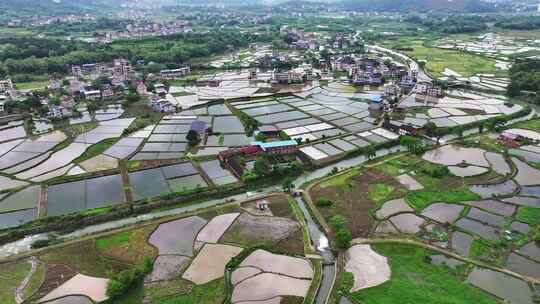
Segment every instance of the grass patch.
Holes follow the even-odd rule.
[[[83,154],[74,160],[74,163],[80,163],[84,161],[99,155],[116,143],[118,140],[118,138],[109,138],[111,139],[106,139],[89,147]]]
[[[133,287],[130,291],[123,295],[113,300],[109,300],[104,302],[104,304],[138,304],[142,303],[143,297],[144,299],[145,288],[143,283],[139,283],[137,286]]]
[[[533,119],[517,123],[509,127],[512,128],[520,128],[527,129],[540,132],[540,118],[537,118]]]
[[[507,73],[496,68],[494,59],[459,51],[442,49],[426,46],[423,40],[410,40],[404,39],[399,42],[402,46],[412,48],[412,51],[405,51],[406,54],[418,60],[423,60],[427,61],[425,67],[430,72],[436,76],[443,76],[442,72],[447,68],[452,70],[460,74],[465,77],[469,77],[479,73],[489,73],[499,75],[506,75]]]
[[[422,248],[410,245],[384,244],[374,245],[376,251],[389,258],[392,272],[392,279],[384,284],[371,288],[352,293],[351,297],[356,303],[371,304],[392,304],[397,302],[402,303],[473,303],[479,304],[498,303],[498,301],[487,294],[463,281],[448,267],[431,265],[425,260],[433,253]]]
[[[109,250],[112,247],[122,246],[127,244],[130,240],[131,233],[127,231],[125,231],[105,238],[101,238],[96,240],[96,246],[98,250],[103,251]]]
[[[25,300],[31,296],[37,292],[43,282],[43,281],[45,277],[45,266],[42,264],[38,264],[38,265],[35,272],[32,276],[28,282],[28,284],[24,290],[23,292]]]
[[[326,180],[320,183],[319,185],[321,188],[334,187],[332,186],[341,187],[345,187],[349,184],[349,180],[353,177],[359,174],[359,169],[354,168],[350,170],[345,173],[340,174]]]
[[[17,262],[15,263],[2,264],[2,270],[0,273],[0,297],[2,303],[9,304],[15,304],[15,302],[13,290],[18,286],[28,273],[31,268],[30,264],[26,262]]]
[[[379,204],[386,201],[391,197],[392,197],[396,196],[396,192],[407,192],[402,189],[397,190],[393,187],[389,185],[380,183],[376,183],[378,184],[370,184],[368,188],[368,197],[372,200],[378,204]]]
[[[520,206],[516,214],[516,219],[519,221],[524,222],[531,225],[536,225],[540,224],[540,209],[528,206]]]
[[[111,257],[130,264],[139,264],[143,262],[144,257],[154,258],[157,254],[157,250],[152,246],[148,244],[147,240],[150,235],[155,229],[155,225],[150,225],[142,228],[134,229],[97,239],[96,242],[96,248],[98,252],[106,256]]]
[[[189,294],[177,296],[172,298],[162,300],[158,300],[152,303],[159,304],[219,304],[223,302],[226,296],[225,284],[224,279],[218,279],[203,285],[196,285]]]
[[[88,241],[79,242],[60,247],[47,250],[40,257],[40,259],[46,262],[63,263],[71,266],[77,271],[89,276],[104,277],[108,277],[112,274],[124,270],[127,266],[126,264],[115,260],[106,258],[99,253],[96,249],[94,240],[86,240]]]
[[[460,189],[436,190],[422,190],[409,192],[406,197],[406,199],[411,206],[417,210],[421,211],[432,203],[437,202],[456,203],[464,201],[481,199],[479,195],[470,191],[469,189],[465,188],[458,188]]]

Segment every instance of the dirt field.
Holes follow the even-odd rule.
[[[198,254],[193,261],[182,277],[187,280],[199,285],[207,283],[222,277],[224,274],[226,264],[235,256],[239,254],[243,249],[239,247],[219,244],[206,244]]]
[[[346,263],[345,270],[354,274],[354,284],[351,290],[353,292],[363,289],[373,287],[381,284],[389,280],[391,276],[391,270],[389,266],[387,258],[373,251],[369,245],[356,245],[348,249],[346,256]]]
[[[84,295],[90,298],[96,302],[101,302],[107,299],[106,292],[106,287],[109,279],[98,278],[86,276],[81,274],[77,274],[77,275],[70,279],[60,286],[52,291],[44,297],[40,299],[40,302],[46,301],[58,298],[69,295]]]
[[[384,199],[389,200],[395,198],[403,197],[407,189],[392,177],[376,169],[372,168],[337,183],[328,183],[322,185],[327,186],[322,188],[320,184],[310,189],[310,194],[314,202],[321,198],[328,198],[333,202],[333,206],[329,207],[318,207],[319,210],[327,220],[334,215],[339,214],[345,217],[348,221],[348,227],[354,237],[366,237],[370,232],[375,222],[374,218],[370,215],[370,211],[377,207],[377,203],[370,196],[368,190],[370,185],[383,184],[393,191]]]
[[[227,214],[219,215],[212,219],[202,228],[197,237],[197,241],[209,243],[217,243],[218,241],[225,232],[239,215],[239,213],[231,213]]]
[[[291,219],[278,217],[254,216],[243,212],[222,237],[222,241],[229,243],[234,243],[244,245],[250,245],[260,243],[273,243],[289,236],[299,228],[299,224]]]
[[[64,264],[54,263],[48,263],[46,268],[44,284],[39,289],[35,296],[36,299],[43,297],[76,275],[76,273],[73,269],[68,266]]]

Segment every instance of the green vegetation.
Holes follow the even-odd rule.
[[[24,290],[24,298],[28,298],[38,291],[39,288],[43,282],[43,281],[45,277],[45,266],[42,264],[38,264],[36,270],[28,282],[28,284]]]
[[[132,229],[108,236],[96,239],[96,248],[99,253],[105,256],[131,264],[138,264],[142,262],[145,257],[150,257],[152,258],[157,255],[156,249],[152,246],[148,244],[147,240],[150,235],[155,229],[155,225],[149,225],[136,229]]]
[[[13,291],[16,288],[29,272],[31,267],[29,263],[25,262],[17,262],[15,263],[3,264],[2,269],[0,283],[0,298],[2,299],[2,303],[9,304],[16,304]]]
[[[529,120],[521,122],[520,122],[511,126],[513,128],[520,128],[527,129],[540,132],[540,118],[537,118]]]
[[[124,270],[115,275],[112,276],[107,284],[107,288],[106,293],[109,298],[112,299],[118,298],[126,294],[136,287],[140,286],[146,275],[151,273],[153,266],[153,262],[150,258],[145,258],[142,265],[129,269]]]
[[[527,91],[536,93],[540,91],[540,60],[529,59],[531,60],[525,60],[519,61],[512,66],[510,70],[510,78],[511,82],[508,88],[508,96],[516,96],[520,95],[522,91]],[[536,94],[534,101],[536,104],[540,104],[540,95]]]
[[[396,43],[391,45],[392,48],[403,51],[417,60],[426,61],[426,69],[437,77],[443,76],[442,72],[447,68],[452,70],[460,74],[466,78],[478,73],[489,73],[499,75],[505,73],[496,68],[494,59],[468,53],[452,50],[446,50],[428,46],[426,41],[405,38],[400,40]]]
[[[345,249],[349,247],[352,239],[352,235],[347,226],[347,219],[340,215],[335,215],[329,219],[329,225],[335,232],[336,237],[335,238],[336,245],[341,249]]]
[[[347,186],[351,178],[359,174],[360,170],[358,168],[354,168],[344,173],[340,173],[339,175],[334,176],[331,178],[325,180],[318,185],[322,188],[332,187],[332,186],[348,188]]]
[[[195,285],[192,290],[189,294],[183,295],[178,296],[167,299],[159,300],[154,303],[159,304],[218,304],[222,303],[226,296],[225,283],[223,279],[218,279],[203,285]]]
[[[375,184],[370,184],[368,188],[368,194],[369,198],[378,204],[386,201],[391,197],[396,196],[396,190],[395,188],[389,185],[379,183]],[[405,193],[406,192],[402,189],[398,189],[397,191],[403,192],[404,195]]]
[[[51,249],[45,251],[39,258],[46,262],[50,262],[63,263],[69,265],[86,275],[101,277],[106,277],[112,273],[116,273],[126,268],[126,264],[112,259],[108,259],[103,256],[96,250],[94,240],[89,240]]]
[[[469,200],[475,200],[480,199],[479,195],[470,191],[469,188],[464,188],[452,189],[442,189],[424,190],[412,191],[407,194],[406,199],[411,206],[417,210],[422,210],[431,204],[431,203],[438,202],[456,203]]]
[[[127,231],[125,231],[105,238],[101,238],[96,240],[96,246],[99,251],[106,251],[108,250],[112,247],[117,247],[125,245],[129,243],[131,234]]]
[[[527,206],[520,206],[516,214],[516,219],[523,222],[527,223],[531,225],[539,225],[540,223],[540,209],[538,208],[531,207]]]
[[[331,200],[325,197],[321,197],[317,199],[316,204],[317,206],[322,207],[328,207],[333,205],[331,204],[333,204]]]
[[[458,273],[445,266],[437,266],[429,264],[428,257],[434,253],[428,251],[422,248],[410,245],[382,244],[374,246],[376,251],[389,258],[392,272],[392,279],[384,284],[371,288],[352,293],[351,298],[358,303],[370,304],[374,303],[381,304],[396,303],[396,298],[402,303],[475,303],[479,304],[490,303],[497,303],[498,301],[480,290],[462,281]]]
[[[118,138],[109,138],[111,139],[106,139],[99,142],[91,146],[80,156],[74,160],[74,163],[80,163],[86,160],[90,159],[103,153],[104,152],[118,141]]]

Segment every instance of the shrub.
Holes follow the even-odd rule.
[[[323,197],[322,197],[317,200],[316,205],[322,207],[328,207],[333,205],[333,203],[330,199]]]
[[[142,265],[137,267],[124,270],[115,275],[111,277],[107,285],[106,293],[108,297],[112,299],[117,298],[125,294],[132,288],[138,284],[141,283],[145,276],[151,272],[153,268],[153,263],[151,259],[147,257],[145,257]]]
[[[421,169],[421,172],[425,174],[434,178],[441,178],[446,176],[450,174],[450,172],[447,166],[441,165],[434,165],[430,164],[429,166],[426,166]]]
[[[344,228],[340,228],[336,234],[336,242],[337,246],[341,249],[345,249],[349,247],[352,239],[352,235],[350,231],[347,228],[343,227]]]
[[[46,247],[50,244],[50,240],[48,239],[43,239],[41,240],[37,240],[31,244],[31,248],[33,249]]]
[[[341,229],[346,227],[347,221],[343,216],[339,215],[333,215],[329,220],[329,224],[334,231],[338,231]]]

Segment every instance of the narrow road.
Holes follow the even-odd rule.
[[[31,269],[30,270],[26,276],[20,284],[15,290],[15,300],[17,304],[18,304],[22,303],[25,299],[24,298],[24,290],[28,285],[31,278],[35,273],[37,269],[38,264],[38,260],[35,256],[31,256],[28,261],[31,265]]]

